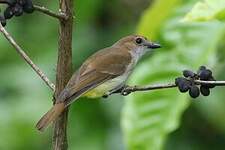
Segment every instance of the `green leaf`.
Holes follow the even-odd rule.
[[[162,0],[158,0],[151,6],[145,11],[141,19],[137,30],[139,34],[144,34],[150,38],[154,40],[157,33],[157,31],[159,31],[160,26],[168,17],[174,9],[175,8],[174,6],[178,5],[180,1],[181,0],[170,0],[166,1]]]
[[[183,21],[207,21],[211,20],[216,19],[223,21],[225,20],[225,1],[223,0],[206,0],[201,2],[201,1],[196,3],[190,12],[184,17]]]
[[[147,85],[149,84],[174,82],[175,77],[181,74],[181,71],[185,69],[189,69],[193,70],[203,64],[214,64],[216,61],[215,57],[217,45],[225,31],[224,25],[218,22],[204,23],[190,23],[186,24],[179,21],[185,12],[185,6],[178,10],[174,17],[167,21],[162,28],[160,32],[162,44],[165,49],[155,52],[154,56],[147,59],[139,65],[132,76],[129,85]],[[122,119],[122,127],[124,134],[124,136],[128,149],[133,150],[141,149],[142,150],[157,150],[162,148],[168,134],[177,129],[182,114],[189,105],[190,101],[188,101],[189,97],[188,95],[179,93],[177,89],[167,89],[163,90],[142,92],[136,92],[126,97],[125,107],[123,108]],[[143,34],[148,36],[151,29],[147,29],[145,33],[143,28],[142,33]],[[143,16],[151,15],[151,11],[147,11]],[[151,20],[145,20],[146,24]]]
[[[196,106],[195,104],[195,109],[196,107],[204,119],[212,125],[214,129],[215,130],[219,133],[224,135],[225,133],[225,119],[224,121],[225,108],[224,110],[225,104],[224,98],[225,96],[224,87],[217,87],[213,89],[212,88],[210,96],[206,97],[202,97],[202,98]],[[213,76],[218,80],[225,80],[224,72],[225,70],[225,64],[224,51],[225,53],[224,45],[225,43],[223,42],[225,39],[225,37],[220,41],[223,46],[218,50],[218,54],[221,55],[222,55],[222,60],[220,57],[220,61],[216,64],[216,68],[213,69]]]

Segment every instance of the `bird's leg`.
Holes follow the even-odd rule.
[[[56,100],[55,92],[52,97],[53,104],[55,104]]]
[[[125,89],[130,86],[127,85],[121,85],[123,86],[118,86],[118,87],[107,92],[101,97],[106,98],[111,95],[115,93],[119,93],[123,93],[124,89]],[[122,95],[123,95],[124,94],[122,94]]]

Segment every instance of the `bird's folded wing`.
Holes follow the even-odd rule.
[[[66,106],[70,104],[82,95],[90,90],[107,81],[123,74],[127,68],[130,58],[129,56],[119,55],[117,54],[119,53],[107,53],[107,51],[105,51],[106,53],[100,57],[94,57],[91,61],[89,60],[86,61],[77,72],[76,74],[72,76],[66,87],[61,93],[59,97],[59,99],[60,99],[66,103]],[[97,60],[94,60],[98,58],[98,62]]]
[[[92,89],[93,89],[104,82],[114,78],[116,76],[103,73],[99,73],[99,72],[94,71],[92,72],[91,72],[84,77],[81,78],[74,86],[70,87],[66,87],[61,94],[67,97],[63,99],[65,99],[64,101],[67,106],[77,99],[82,95]],[[81,79],[84,78],[86,79]]]

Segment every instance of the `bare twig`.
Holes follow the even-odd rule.
[[[35,10],[36,10],[43,13],[48,15],[52,17],[54,17],[58,19],[60,19],[67,20],[68,18],[68,16],[64,13],[62,12],[56,13],[42,6],[34,5]]]
[[[195,80],[194,82],[199,85],[212,85],[221,86],[225,86],[225,81],[205,81],[199,80]]]
[[[123,93],[127,93],[127,92],[129,93],[139,91],[146,91],[159,89],[172,88],[178,86],[174,83],[171,83],[167,84],[158,84],[154,85],[142,86],[126,86],[122,91]]]
[[[72,40],[73,20],[73,14],[72,16],[73,8],[73,3],[72,5],[73,0],[59,0],[60,8],[61,11],[65,13],[68,17],[68,19],[66,20],[60,20],[59,39],[58,60],[57,66],[56,83],[56,90],[55,94],[56,100],[57,102],[57,98],[60,93],[64,88],[71,76],[72,70]],[[68,111],[68,107],[58,118],[54,123],[53,140],[53,150],[67,150],[68,146],[67,139],[67,125]]]
[[[109,95],[103,95],[106,97],[110,95],[115,93],[119,93],[124,96],[128,95],[133,92],[139,91],[143,91],[156,90],[158,89],[173,88],[178,86],[174,83],[168,83],[166,84],[158,84],[154,85],[140,86],[125,86],[121,89],[119,89],[119,90],[112,93],[107,94]],[[197,85],[212,85],[221,86],[225,86],[225,81],[206,81],[198,80],[194,80],[194,83]]]
[[[54,91],[55,90],[55,86],[48,78],[41,70],[38,66],[33,63],[33,62],[29,57],[23,50],[15,41],[11,36],[0,23],[0,31],[15,49],[18,53],[32,68],[40,77],[47,85],[50,88]]]

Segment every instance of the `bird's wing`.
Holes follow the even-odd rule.
[[[83,64],[75,75],[73,75],[68,83],[66,88],[62,91],[59,97],[59,99],[63,101],[68,105],[70,104],[78,98],[83,94],[103,83],[107,81],[123,74],[127,68],[127,67],[131,60],[131,56],[130,55],[124,56],[126,55],[118,55],[117,51],[111,52],[106,50],[102,50],[96,57],[91,57]]]

